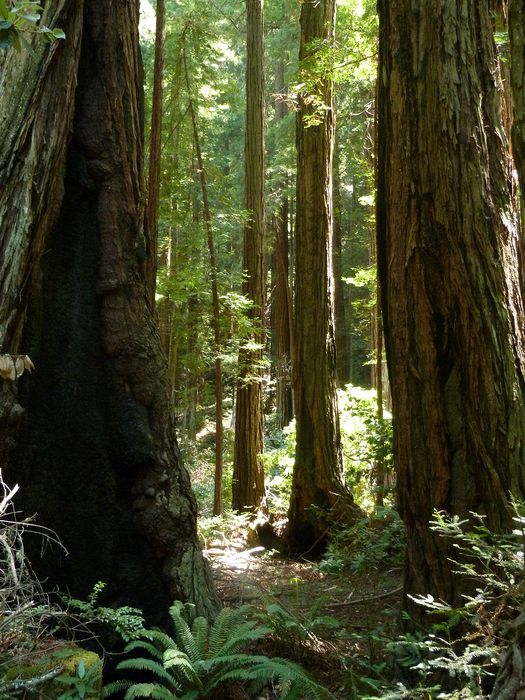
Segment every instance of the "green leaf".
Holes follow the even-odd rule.
[[[82,679],[83,678],[84,678],[86,672],[85,669],[85,664],[83,659],[81,659],[78,665],[78,677]]]
[[[68,658],[78,653],[76,650],[72,649],[61,649],[63,650],[56,651],[52,653],[53,658],[62,659]]]

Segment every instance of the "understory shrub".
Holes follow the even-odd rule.
[[[463,595],[462,606],[452,606],[429,595],[411,596],[414,601],[425,608],[429,614],[430,631],[421,629],[400,636],[393,640],[384,640],[385,648],[391,655],[390,672],[384,664],[368,668],[368,686],[376,691],[372,694],[357,696],[363,698],[381,697],[385,700],[406,700],[410,698],[454,700],[512,699],[514,695],[503,694],[497,690],[491,695],[498,669],[516,631],[515,621],[520,619],[525,603],[524,553],[525,533],[524,508],[522,504],[513,504],[515,529],[510,534],[495,534],[485,526],[485,516],[473,513],[465,520],[436,511],[430,527],[442,536],[448,538],[457,554],[452,560],[456,574],[469,579],[471,593]],[[512,649],[513,663],[523,669],[523,653],[516,644]],[[388,681],[389,677],[397,677],[397,682]]]
[[[404,526],[397,512],[391,508],[380,508],[373,516],[360,519],[353,526],[341,525],[334,530],[331,541],[317,568],[322,572],[333,573],[339,573],[345,571],[356,573],[361,573],[366,570],[372,570],[386,563],[392,567],[402,567],[405,547]]]
[[[270,687],[274,697],[282,700],[303,699],[321,700],[333,697],[328,691],[318,684],[299,666],[286,659],[276,658],[250,653],[249,646],[269,634],[272,629],[246,617],[250,607],[246,606],[233,610],[224,608],[211,625],[204,617],[194,615],[194,606],[177,601],[169,608],[175,631],[174,638],[157,629],[143,631],[140,638],[129,643],[125,651],[132,656],[117,664],[117,670],[145,675],[149,680],[135,681],[128,679],[114,681],[105,688],[104,697],[124,691],[126,700],[137,698],[154,698],[192,700],[221,697],[221,691],[235,683],[241,683],[253,698],[265,688]]]

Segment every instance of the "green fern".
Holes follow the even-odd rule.
[[[173,700],[179,696],[174,695],[170,690],[156,683],[142,683],[138,684],[135,684],[129,687],[125,695],[125,700],[134,700],[137,698],[153,698],[159,700]]]
[[[133,652],[146,653],[153,658],[130,658],[117,664],[117,670],[145,671],[153,677],[152,683],[115,682],[109,685],[104,692],[105,697],[125,689],[125,700],[133,700],[140,697],[163,698],[186,700],[197,700],[214,697],[217,689],[233,682],[242,682],[252,694],[270,685],[280,700],[323,700],[334,697],[305,673],[302,668],[289,660],[249,654],[242,651],[250,642],[260,639],[270,633],[271,629],[246,618],[248,606],[235,610],[223,609],[211,626],[204,617],[196,617],[189,623],[187,618],[194,616],[194,607],[177,601],[169,608],[175,629],[175,640],[159,630],[146,630],[141,639],[130,642],[125,649],[127,653]]]
[[[198,658],[203,658],[207,652],[208,644],[209,624],[205,617],[196,617],[193,622],[192,627],[192,633],[198,652]]]

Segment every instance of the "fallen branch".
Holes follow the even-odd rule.
[[[9,693],[11,693],[25,690],[29,690],[47,681],[51,680],[64,672],[64,666],[59,666],[43,674],[29,679],[20,679],[0,684],[0,697],[10,697]]]
[[[347,601],[337,603],[327,604],[326,607],[330,608],[347,606],[359,604],[368,602],[379,599],[386,598],[399,593],[403,590],[402,586],[398,587],[398,588],[379,594]]]

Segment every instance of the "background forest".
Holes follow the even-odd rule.
[[[234,420],[232,414],[239,368],[239,348],[253,342],[254,324],[249,312],[253,302],[243,290],[243,225],[248,215],[244,197],[244,148],[246,48],[245,14],[232,6],[188,5],[170,7],[168,2],[164,54],[165,87],[163,101],[160,160],[159,257],[157,296],[163,343],[168,357],[180,438],[186,461],[202,471],[207,466],[203,458],[208,447],[208,468],[200,483],[209,485],[215,458],[213,452],[216,352],[214,329],[213,286],[216,282],[220,320],[220,356],[224,386],[225,470],[223,502],[231,505]],[[329,69],[337,80],[337,126],[334,179],[335,219],[337,378],[342,391],[350,383],[370,390],[376,383],[376,303],[373,136],[375,76],[377,69],[377,17],[374,3],[347,3],[338,8],[337,55],[320,56],[313,75],[298,75],[299,8],[293,3],[266,8],[265,55],[266,220],[264,336],[257,374],[263,386],[267,444],[277,449],[284,447],[282,430],[293,420],[291,390],[291,298],[294,281],[293,255],[296,197],[295,123],[300,79],[313,83]],[[146,3],[142,8],[143,46],[147,95],[153,95],[155,14]],[[147,103],[147,142],[151,140],[151,102]],[[201,506],[209,512],[214,501],[203,493]],[[203,202],[201,175],[204,174],[208,202]],[[215,263],[210,263],[209,238],[211,234]],[[275,461],[272,449],[265,459]]]
[[[524,689],[525,312],[522,238],[525,124],[525,0],[437,0],[430,5],[409,0],[245,0],[78,1],[0,0],[0,513],[0,697],[13,698],[330,698],[522,698]]]

